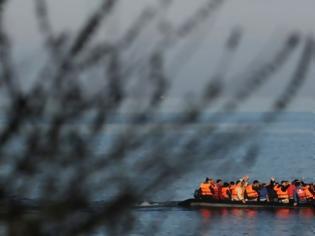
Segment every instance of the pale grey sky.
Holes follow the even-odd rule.
[[[200,44],[192,57],[177,75],[173,85],[175,94],[185,94],[191,92],[197,93],[203,87],[205,82],[209,77],[209,72],[218,66],[224,41],[233,27],[242,27],[245,34],[244,39],[235,56],[236,60],[231,63],[227,80],[227,84],[233,84],[234,75],[239,73],[258,55],[263,54],[267,50],[271,51],[283,42],[288,32],[297,31],[303,34],[315,34],[315,0],[229,0],[217,14],[212,28],[204,27],[197,32],[202,35],[203,40],[197,37],[193,43]],[[17,57],[27,57],[35,53],[40,47],[41,43],[34,14],[34,6],[32,0],[10,0],[6,14],[6,26],[9,33],[14,42]],[[74,32],[87,17],[98,5],[101,0],[47,0],[54,28],[56,31],[67,30]],[[289,78],[298,57],[296,52],[292,59],[283,71],[275,76],[271,83],[259,90],[256,95],[243,105],[243,110],[268,110],[269,105],[268,101],[278,94],[280,89]],[[147,5],[154,4],[155,0],[125,0],[120,3],[115,19],[117,31],[123,31],[141,10]],[[290,109],[296,111],[315,111],[315,98],[313,91],[315,87],[314,70],[312,70],[308,80],[299,94],[299,98],[291,105]],[[175,23],[188,16],[206,0],[177,0],[171,9],[165,15]],[[148,40],[155,35],[147,35]]]

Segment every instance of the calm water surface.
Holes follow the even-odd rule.
[[[269,235],[315,235],[315,210],[311,209],[279,209],[275,210],[239,209],[221,208],[223,209],[211,209],[207,208],[201,209],[189,210],[178,208],[163,208],[159,209],[146,209],[138,210],[135,214],[137,218],[137,225],[134,231],[131,235],[152,235],[152,231],[157,235],[181,235],[185,236],[192,235]]]
[[[250,175],[251,181],[255,178],[267,182],[271,176],[281,179],[303,178],[307,181],[315,182],[315,113],[288,113],[281,116],[279,120],[268,127],[253,139],[248,140],[249,143],[257,143],[259,147],[259,154],[253,162],[247,166],[240,161],[246,153],[246,144],[237,148],[222,159],[206,162],[196,170],[190,172],[180,178],[168,188],[163,189],[153,200],[181,200],[192,197],[193,191],[206,175],[216,178],[221,178],[226,181],[234,180],[246,174]],[[190,210],[179,208],[149,208],[136,211],[137,225],[132,235],[152,235],[152,230],[157,235],[181,235],[185,236],[192,235],[265,235],[298,235],[315,236],[315,209],[289,209],[267,210],[235,209],[200,209]],[[239,124],[256,123],[258,114],[240,114]],[[232,121],[234,125],[239,123]],[[233,165],[229,165],[229,159]]]

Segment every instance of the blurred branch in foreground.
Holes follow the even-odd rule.
[[[115,11],[119,1],[104,0],[74,35],[67,32],[55,32],[50,21],[48,8],[44,0],[35,0],[35,11],[47,58],[46,64],[39,70],[30,90],[23,90],[13,62],[11,50],[13,46],[6,32],[3,22],[3,15],[8,3],[1,1],[0,50],[0,91],[6,96],[5,120],[0,129],[0,145],[1,165],[0,172],[2,221],[10,235],[74,235],[90,233],[103,226],[109,235],[121,235],[131,231],[134,225],[132,208],[139,200],[154,199],[155,193],[182,175],[212,159],[224,158],[247,139],[261,131],[259,127],[252,127],[243,132],[234,128],[222,133],[222,128],[210,123],[185,134],[207,114],[207,109],[216,104],[225,91],[223,80],[242,39],[243,30],[239,29],[233,32],[227,41],[225,52],[216,71],[209,73],[209,80],[199,100],[187,105],[175,116],[166,122],[160,122],[161,108],[171,88],[173,75],[166,71],[168,56],[180,41],[189,41],[196,34],[195,29],[209,26],[204,23],[215,16],[223,5],[223,1],[208,1],[178,26],[163,20],[163,32],[158,23],[160,14],[171,7],[174,1],[158,1],[156,6],[144,10],[119,41],[94,42],[96,35]],[[278,112],[284,110],[295,97],[306,78],[314,51],[314,37],[292,33],[285,38],[280,48],[271,52],[265,63],[257,64],[255,69],[246,71],[242,76],[243,85],[227,102],[220,106],[219,113],[212,115],[213,119],[222,112],[233,112],[275,74],[302,45],[303,49],[295,71],[280,97],[275,99],[273,109]],[[158,35],[157,40],[151,40],[149,49],[139,49],[149,27]],[[125,114],[125,120],[115,132],[111,132],[111,124],[120,117],[126,107],[132,114]],[[258,155],[259,146],[249,146],[249,156]],[[268,123],[277,118],[277,114],[269,113],[262,121]],[[24,207],[32,203],[38,207],[36,213],[27,211]],[[95,210],[88,207],[97,200],[103,200]],[[178,63],[178,70],[186,64]],[[96,78],[92,75],[96,72],[101,75]],[[26,199],[37,199],[34,203]],[[196,51],[194,44],[191,51]],[[183,48],[178,55],[188,48]]]

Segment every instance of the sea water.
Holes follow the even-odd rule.
[[[279,236],[292,235],[300,235],[311,236],[315,235],[315,211],[312,209],[277,209],[273,210],[249,209],[234,209],[230,208],[214,209],[209,208],[199,209],[163,208],[165,209],[155,209],[139,210],[134,214],[137,218],[137,223],[132,235],[152,235],[153,228],[155,235],[181,235],[185,236],[194,235],[233,235],[237,236],[246,235],[275,235]],[[153,226],[157,227],[154,230]]]
[[[311,209],[279,209],[275,210],[233,209],[224,208],[220,209],[188,209],[176,207],[163,206],[163,202],[184,200],[192,197],[194,190],[205,177],[221,178],[225,181],[235,180],[245,175],[250,175],[250,181],[256,179],[267,182],[272,176],[279,180],[286,179],[302,178],[306,181],[315,182],[314,168],[315,164],[315,113],[282,113],[272,124],[266,124],[261,121],[262,114],[254,113],[238,113],[231,116],[225,114],[219,118],[205,120],[191,126],[192,131],[200,125],[204,125],[208,122],[224,127],[241,127],[251,125],[259,127],[260,131],[246,140],[241,144],[222,157],[213,158],[209,155],[209,161],[204,162],[202,166],[178,176],[177,180],[162,188],[152,197],[145,200],[162,202],[159,206],[155,207],[150,206],[133,210],[134,222],[134,229],[128,234],[133,236],[148,235],[239,235],[315,235],[315,212]],[[259,154],[253,159],[246,159],[249,163],[243,162],[249,145],[257,145]],[[106,134],[98,143],[100,150],[111,142]],[[167,116],[162,122],[168,122]],[[95,235],[102,235],[97,231]]]
[[[250,142],[255,142],[259,147],[259,152],[253,163],[247,165],[240,161],[246,153],[246,144],[240,146],[224,157],[224,160],[217,159],[206,164],[202,167],[182,175],[173,183],[159,192],[153,200],[163,201],[168,200],[183,200],[192,197],[193,191],[205,177],[221,178],[225,181],[235,180],[246,174],[250,176],[250,180],[258,179],[262,181],[268,182],[270,177],[274,177],[279,180],[283,179],[292,180],[296,178],[302,178],[306,181],[315,182],[315,115],[311,113],[283,113],[274,123],[266,125],[255,137],[251,137]],[[315,235],[315,211],[311,209],[281,209],[271,210],[239,209],[185,209],[177,207],[161,207],[154,208],[150,207],[134,210],[136,221],[134,229],[130,235],[188,235],[296,235]],[[232,125],[259,124],[259,118],[262,114],[252,113],[241,113],[231,120],[219,119],[216,123]],[[224,167],[224,163],[239,162],[239,165],[233,165]],[[215,162],[223,162],[219,169]]]

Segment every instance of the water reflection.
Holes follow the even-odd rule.
[[[307,208],[309,209],[253,209],[231,208],[210,208],[206,209],[198,209],[197,211],[200,218],[200,225],[198,235],[229,235],[232,231],[234,235],[259,235],[263,234],[280,235],[293,235],[297,234],[302,235],[313,235],[314,231],[315,223],[314,219],[315,215],[315,209]],[[303,227],[309,225],[308,227]]]
[[[242,219],[246,218],[251,219],[256,217],[260,217],[261,215],[265,215],[267,214],[275,216],[275,218],[280,219],[287,219],[291,217],[296,217],[296,216],[308,219],[312,219],[315,215],[315,209],[310,208],[292,209],[281,208],[277,209],[252,209],[232,208],[200,208],[202,209],[198,209],[198,211],[201,217],[205,220],[211,219],[211,217],[232,217],[238,219]]]
[[[301,216],[305,218],[312,219],[315,215],[315,209],[305,208],[307,209],[302,209],[299,211],[300,215]]]
[[[207,209],[200,209],[200,211],[199,211],[201,215],[204,220],[208,220],[211,216],[212,215],[212,211]]]
[[[275,216],[280,219],[288,219],[290,216],[290,209],[277,209],[275,212]]]
[[[152,229],[151,223],[159,220],[159,230],[154,230],[159,236],[180,235],[184,236],[197,235],[205,236],[212,235],[231,235],[235,236],[252,235],[315,235],[315,209],[253,209],[231,208],[201,208],[197,209],[175,208],[167,208],[162,207],[157,209],[143,209],[136,212],[136,219],[141,223],[137,225],[134,235],[138,236],[150,234],[144,233],[144,229],[148,227]]]

